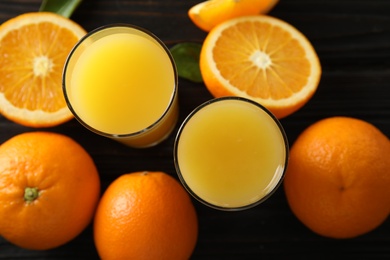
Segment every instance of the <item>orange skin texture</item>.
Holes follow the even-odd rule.
[[[100,195],[100,181],[98,173],[92,158],[80,145],[70,138],[60,134],[44,132],[32,132],[18,135],[8,140],[0,146],[0,235],[12,243],[23,248],[38,250],[45,250],[57,247],[70,241],[82,232],[91,221]],[[39,195],[35,200],[28,202],[24,199],[24,195],[26,187],[38,189]]]
[[[219,24],[227,20],[237,17],[247,15],[251,15],[264,14],[269,12],[279,1],[277,0],[241,0],[237,1],[227,0],[212,0],[199,3],[188,10],[188,15],[192,22],[199,28],[207,32]],[[198,9],[198,5],[202,5],[202,7]]]
[[[112,182],[103,195],[96,212],[94,224],[94,241],[101,259],[189,259],[196,244],[198,233],[198,223],[195,209],[188,194],[178,181],[166,173],[160,172],[135,172],[137,173],[124,174]]]
[[[301,222],[314,232],[326,237],[343,239],[360,236],[380,226],[388,217],[390,213],[390,159],[390,141],[380,130],[367,122],[358,119],[343,117],[334,117],[319,121],[308,128],[301,134],[291,148],[290,159],[284,181],[284,187],[287,199],[292,211]]]

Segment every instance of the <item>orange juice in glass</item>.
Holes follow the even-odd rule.
[[[153,146],[167,138],[174,128],[178,117],[178,83],[176,67],[173,59],[168,49],[163,42],[150,32],[142,28],[124,24],[115,24],[102,27],[92,31],[79,41],[69,55],[64,68],[63,77],[63,90],[68,106],[78,121],[87,128],[96,133],[113,139],[130,146],[139,148]]]
[[[244,98],[236,97],[225,97],[211,100],[197,107],[184,121],[177,134],[174,149],[174,159],[176,170],[181,181],[190,194],[206,205],[216,209],[225,210],[240,210],[249,208],[259,204],[272,195],[282,181],[288,160],[288,142],[284,131],[279,121],[267,110],[257,103]]]

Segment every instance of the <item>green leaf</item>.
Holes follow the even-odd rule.
[[[42,0],[42,2],[39,11],[42,12],[53,12],[68,18],[72,15],[75,10],[82,1],[83,0]]]
[[[187,43],[180,43],[173,46],[170,50],[177,66],[178,76],[189,80],[195,82],[199,82],[197,83],[203,82],[199,66],[199,62],[200,52],[202,45],[197,43],[185,42]]]

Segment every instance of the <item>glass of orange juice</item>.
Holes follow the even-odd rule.
[[[155,145],[167,138],[174,129],[178,116],[178,78],[175,63],[168,49],[162,41],[149,31],[136,26],[125,24],[113,24],[98,28],[92,31],[79,41],[68,56],[63,73],[63,92],[69,108],[80,123],[93,132],[113,139],[132,147],[141,148]]]
[[[206,205],[219,210],[241,210],[250,208],[259,204],[269,198],[282,182],[288,161],[289,148],[286,135],[280,123],[266,108],[251,100],[239,97],[224,97],[214,99],[204,103],[192,111],[183,122],[176,136],[174,148],[174,161],[177,173],[182,183],[189,193],[198,200]]]

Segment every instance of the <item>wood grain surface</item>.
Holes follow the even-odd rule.
[[[390,137],[390,0],[281,0],[270,14],[290,23],[306,35],[317,51],[323,68],[323,73],[319,88],[315,95],[305,107],[287,118],[281,120],[291,145],[302,131],[312,123],[323,118],[340,115],[363,119],[375,125],[386,135]],[[296,219],[287,205],[283,189],[279,189],[267,202],[252,209],[240,212],[222,212],[208,208],[194,201],[199,217],[199,239],[192,259],[312,259],[327,259],[335,257],[352,259],[390,259],[390,220],[368,234],[353,239],[337,240],[321,237],[311,232]],[[148,29],[159,37],[170,47],[179,42],[202,42],[206,34],[192,24],[187,15],[187,10],[200,1],[196,0],[135,0],[131,1],[109,0],[85,0],[71,17],[88,31],[107,24],[120,22],[134,24]],[[176,177],[172,153],[174,134],[165,142],[155,147],[146,149],[133,149],[91,133],[74,120],[60,126],[46,130],[65,134],[75,139],[89,152],[95,161],[100,173],[103,191],[115,178],[124,173],[142,170],[162,170]],[[44,251],[25,250],[12,245],[0,237],[0,259],[98,259],[92,236],[92,229],[90,225],[84,232],[68,244],[52,250]],[[191,110],[201,103],[212,98],[203,85],[180,79],[179,84],[180,112],[179,124]],[[25,12],[38,11],[40,0],[1,0],[0,5],[0,23]],[[36,130],[15,124],[0,116],[0,144],[18,133]]]

